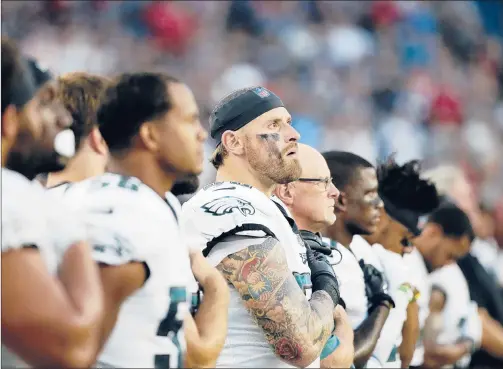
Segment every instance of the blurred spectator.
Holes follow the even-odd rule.
[[[145,20],[156,43],[160,48],[174,54],[179,54],[184,53],[196,26],[196,20],[192,18],[190,14],[177,2],[168,2],[157,0],[146,7],[144,15]]]
[[[284,1],[234,0],[227,2],[193,1],[118,1],[95,0],[85,1],[45,0],[2,3],[2,31],[19,41],[21,48],[57,73],[80,70],[96,73],[111,74],[141,69],[165,71],[187,81],[193,87],[204,114],[211,110],[212,104],[231,90],[246,86],[264,84],[279,94],[292,114],[294,126],[301,132],[301,140],[322,150],[337,149],[353,151],[372,161],[396,151],[399,161],[423,157],[428,166],[446,162],[466,166],[476,187],[474,197],[489,196],[492,202],[503,201],[503,62],[501,2],[493,1],[327,1]],[[212,179],[212,170],[208,169],[203,176],[208,182]],[[214,149],[210,140],[207,146],[208,154]]]
[[[262,27],[261,22],[256,13],[252,5],[250,0],[232,0],[230,5],[226,22],[226,27],[228,31],[240,30],[245,32],[252,36],[259,36],[262,32]]]

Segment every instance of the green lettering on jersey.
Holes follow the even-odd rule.
[[[121,175],[120,180],[118,184],[119,187],[131,190],[135,192],[139,191],[138,181],[136,178],[127,176]]]

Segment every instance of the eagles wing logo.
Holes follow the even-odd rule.
[[[255,214],[255,208],[247,201],[236,197],[230,196],[225,196],[211,201],[201,206],[206,212],[216,216],[220,216],[231,213],[235,210],[241,212],[244,216],[251,215]]]
[[[306,264],[307,262],[307,258],[306,253],[299,253],[300,256],[303,264]]]

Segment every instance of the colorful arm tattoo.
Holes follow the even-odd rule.
[[[252,314],[257,323],[263,330],[276,355],[283,360],[295,366],[307,366],[319,356],[334,327],[333,316],[334,305],[328,294],[323,291],[313,292],[311,300],[307,299],[288,266],[284,249],[275,238],[268,238],[260,244],[254,245],[226,257],[217,267],[225,277],[236,289],[240,294],[246,307]]]

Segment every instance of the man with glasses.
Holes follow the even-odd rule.
[[[320,153],[307,145],[299,144],[299,160],[302,172],[300,178],[294,182],[278,185],[275,191],[276,195],[288,209],[295,221],[305,242],[311,243],[311,248],[316,248],[317,244],[322,242],[320,232],[335,222],[336,217],[334,211],[335,203],[340,191],[334,186],[327,163]],[[348,317],[343,307],[338,305],[334,314],[335,330],[334,334],[327,343],[321,355],[321,367],[334,368],[349,367],[353,362],[354,351],[353,340],[353,331]]]
[[[370,234],[376,231],[383,204],[378,194],[378,183],[375,168],[367,161],[359,156],[352,153],[339,151],[331,151],[323,154],[328,166],[334,183],[340,191],[335,203],[334,212],[336,219],[335,223],[328,226],[323,233],[327,238],[323,239],[325,248],[330,254],[328,258],[339,277],[341,292],[351,324],[354,330],[354,363],[356,367],[363,367],[371,357],[390,311],[394,306],[394,301],[387,293],[383,275],[370,265],[361,265],[349,246],[357,235]]]

